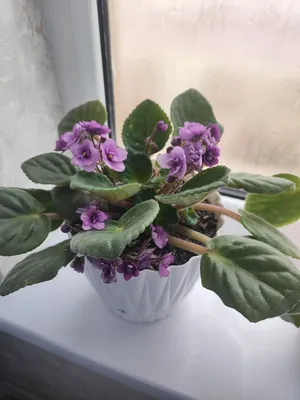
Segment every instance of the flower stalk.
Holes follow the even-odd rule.
[[[171,225],[172,232],[173,231],[179,233],[191,239],[193,239],[205,244],[208,243],[209,239],[210,240],[212,239],[201,233],[191,229],[178,224],[179,225]]]
[[[202,246],[189,242],[183,240],[170,235],[168,235],[168,243],[172,246],[174,246],[191,252],[197,254],[204,254],[208,252],[208,249]]]
[[[210,204],[204,203],[197,203],[197,204],[193,206],[194,210],[201,211],[206,211],[210,212],[227,216],[237,221],[237,222],[241,222],[241,217],[239,214],[225,208],[218,206]]]
[[[57,213],[44,213],[44,215],[45,215],[51,219],[54,220],[58,220],[62,219],[60,220],[65,219],[62,216]]]

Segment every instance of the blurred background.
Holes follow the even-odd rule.
[[[300,173],[300,0],[112,0],[108,0],[109,12],[117,133],[119,137],[124,119],[138,103],[147,98],[157,101],[168,113],[173,98],[179,93],[191,87],[200,91],[211,103],[218,119],[226,129],[221,142],[222,162],[234,170],[272,174],[281,172]]]

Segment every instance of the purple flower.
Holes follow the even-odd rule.
[[[191,143],[187,142],[183,147],[185,154],[188,166],[193,168],[193,170],[195,170],[200,171],[202,167],[202,157],[205,151],[199,142]]]
[[[104,283],[109,284],[107,283],[117,282],[116,273],[116,268],[115,264],[117,264],[119,260],[107,260],[102,258],[98,259],[96,259],[88,257],[88,259],[94,267],[101,270],[101,279],[102,279]]]
[[[211,167],[217,164],[218,164],[218,158],[220,155],[220,149],[215,145],[209,145],[211,146],[207,146],[206,150],[203,156],[203,162],[209,167]]]
[[[151,230],[151,235],[153,240],[157,247],[161,248],[160,249],[164,248],[168,241],[168,235],[165,231],[162,226],[155,226],[151,224],[150,226]]]
[[[82,226],[83,230],[90,230],[92,229],[101,230],[105,228],[105,223],[104,223],[109,217],[107,214],[99,210],[96,205],[93,204],[83,211],[80,217],[81,221],[83,222]]]
[[[101,146],[103,160],[106,165],[113,170],[121,172],[125,170],[125,166],[123,162],[127,157],[127,151],[117,146],[116,142],[112,139],[107,139]]]
[[[195,122],[186,122],[185,121],[184,126],[185,127],[179,128],[179,135],[182,140],[189,141],[196,141],[200,139],[203,134],[205,134],[207,127],[199,123]]]
[[[109,284],[107,283],[117,282],[116,274],[116,270],[114,266],[112,265],[108,266],[106,266],[106,267],[102,269],[101,277],[104,283]]]
[[[84,271],[84,257],[82,257],[76,256],[73,261],[72,261],[70,265],[76,272],[83,273]]]
[[[61,135],[61,139],[66,143],[66,149],[69,149],[79,141],[81,132],[78,130],[74,128],[73,131],[64,133],[65,134]]]
[[[100,154],[98,150],[93,146],[92,142],[88,140],[84,140],[81,144],[75,144],[72,148],[73,156],[72,161],[73,165],[79,166],[83,168],[84,170],[88,172],[92,172],[95,168],[100,158]]]
[[[209,132],[210,130],[211,137],[214,141],[214,143],[218,143],[220,141],[221,137],[221,132],[220,128],[218,124],[212,124],[208,126]]]
[[[158,131],[165,132],[168,130],[168,124],[163,121],[159,121],[156,126],[156,130]]]
[[[179,136],[175,136],[175,138],[174,136],[171,142],[171,145],[174,146],[181,146],[181,142],[182,142],[181,138]]]
[[[94,120],[90,121],[81,121],[77,124],[75,126],[79,129],[86,131],[90,134],[93,135],[98,135],[104,138],[107,138],[108,134],[112,131],[111,130],[109,127],[100,124]]]
[[[122,264],[118,266],[117,271],[122,274],[123,274],[125,280],[127,281],[131,279],[133,277],[137,277],[139,274],[139,270],[137,266],[131,261],[123,261],[123,263]]]
[[[63,151],[67,150],[67,145],[65,141],[64,141],[62,137],[60,137],[56,142],[55,152],[56,151]]]
[[[147,249],[142,252],[139,257],[139,269],[141,270],[150,269],[152,263],[154,259],[158,257],[154,255],[154,249]]]
[[[169,176],[173,177],[177,177],[178,179],[182,179],[187,171],[187,167],[185,154],[184,150],[180,147],[176,146],[168,153],[159,155],[157,158],[157,162],[159,163],[160,167],[166,169],[170,169],[170,171]]]
[[[175,258],[172,253],[168,253],[163,256],[162,257],[159,263],[159,275],[162,277],[168,277],[169,275],[168,267],[169,267],[172,262],[174,262]]]

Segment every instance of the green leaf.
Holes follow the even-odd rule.
[[[263,218],[268,222],[277,227],[280,227],[294,222],[300,219],[300,177],[289,174],[278,174],[276,177],[287,179],[294,183],[296,186],[295,192],[288,191],[275,195],[266,196],[262,195],[250,194],[246,196],[245,210],[253,213]]]
[[[242,189],[249,193],[254,193],[258,194],[271,195],[277,194],[283,192],[287,190],[294,194],[295,188],[295,184],[291,181],[283,178],[275,177],[269,177],[255,174],[241,173],[232,173],[230,176],[230,180],[228,186],[232,188]]]
[[[42,214],[46,208],[31,196],[31,195],[20,189],[14,188],[1,188],[0,193],[0,255],[5,256],[9,256],[21,254],[32,250],[40,245],[46,238],[50,231],[50,219]]]
[[[44,184],[65,185],[70,181],[71,177],[75,175],[77,171],[75,167],[71,164],[71,160],[66,156],[62,154],[54,153],[47,153],[32,158],[24,162],[21,167],[23,171],[32,182]]]
[[[54,205],[52,198],[51,191],[44,190],[40,189],[21,189],[28,193],[33,197],[39,202],[45,206],[45,210],[44,213],[56,213],[57,211]],[[64,220],[65,219],[51,219],[51,231],[53,231],[59,228],[62,224]]]
[[[241,217],[241,222],[244,226],[255,238],[272,246],[286,255],[289,256],[300,259],[300,249],[284,235],[280,232],[272,225],[260,217],[252,213],[243,210],[239,210]]]
[[[300,314],[300,298],[299,301],[295,304],[291,310],[289,310],[289,314]]]
[[[277,250],[267,244],[251,239],[231,235],[214,238],[208,242],[209,252],[203,255],[201,259],[201,273],[202,283],[204,287],[215,292],[227,306],[235,309],[250,321],[255,322],[268,318],[282,315],[290,310],[300,299],[300,272],[287,257]]]
[[[159,211],[158,203],[154,200],[148,200],[133,207],[122,216],[118,222],[114,221],[107,222],[104,230],[95,230],[77,234],[71,239],[71,250],[75,253],[77,253],[95,258],[100,258],[114,259],[120,256],[124,249],[131,241],[135,239],[153,222]]]
[[[184,122],[188,121],[191,122],[198,122],[204,125],[207,125],[211,123],[217,123],[216,119],[211,106],[207,100],[197,90],[193,89],[189,89],[176,97],[173,101],[171,105],[171,119],[173,124],[174,130],[174,136],[178,136],[178,129],[183,126]],[[221,130],[223,133],[223,127],[219,124]]]
[[[281,316],[282,319],[287,322],[291,323],[297,327],[298,328],[300,328],[300,314],[292,314],[294,315],[288,314],[284,314],[286,315]]]
[[[198,223],[199,219],[198,215],[195,210],[191,207],[184,209],[181,215],[184,223],[189,226],[194,226]]]
[[[6,276],[0,287],[0,295],[5,296],[27,286],[50,280],[56,276],[60,268],[68,264],[75,255],[70,253],[69,246],[70,239],[54,246],[45,249],[39,252],[33,253],[17,264],[15,266]]]
[[[60,134],[64,133],[68,131],[72,131],[74,125],[80,121],[89,121],[94,120],[99,123],[103,125],[107,120],[107,116],[105,108],[102,103],[98,100],[92,100],[94,101],[89,101],[81,105],[70,110],[66,115],[61,121],[58,126],[58,130]]]
[[[102,174],[93,173],[89,173],[84,171],[79,171],[73,178],[70,185],[71,189],[78,189],[85,190],[92,193],[96,194],[100,197],[108,201],[113,202],[117,202],[128,198],[132,196],[138,192],[141,186],[139,183],[132,183],[126,184],[119,186],[114,187],[110,180],[106,176]]]
[[[219,188],[228,185],[230,171],[227,167],[223,166],[219,166],[207,169],[199,173],[182,186],[181,191],[175,194],[165,195],[159,195],[155,198],[162,203],[169,204],[175,204],[182,207],[188,207],[199,202],[204,200],[207,196]]]
[[[155,199],[155,197],[156,193],[154,189],[146,187],[142,187],[140,191],[133,197],[133,202],[134,204],[138,204],[147,200],[154,199]]]
[[[167,116],[158,104],[150,100],[145,100],[136,107],[125,121],[122,130],[122,137],[125,147],[136,152],[145,153],[145,139],[149,137],[153,131],[157,123],[162,120],[169,125],[167,132],[157,132],[153,139],[158,148],[156,151],[152,151],[152,154],[162,149],[165,145],[171,132],[171,125]]]
[[[45,207],[45,212],[55,212],[55,210],[53,208],[53,203],[50,190],[36,189],[25,189],[23,188],[19,190],[22,190],[29,194],[33,197],[40,203]]]
[[[73,222],[77,221],[79,218],[79,214],[76,212],[78,208],[83,207],[90,203],[91,201],[95,200],[95,196],[87,192],[82,191],[78,190],[73,190],[66,186],[58,187],[53,188],[51,192],[53,200],[54,205],[57,211],[63,218]]]
[[[172,224],[176,224],[179,222],[179,218],[178,213],[176,209],[170,205],[166,204],[161,204],[159,206],[160,208],[159,212],[154,222],[153,223],[154,225],[158,225],[163,227],[166,229]]]
[[[152,174],[152,164],[150,158],[146,154],[140,153],[135,153],[129,150],[127,158],[124,163],[125,163],[125,171],[120,174],[121,180],[125,182],[136,182],[143,183],[147,182],[150,178]]]

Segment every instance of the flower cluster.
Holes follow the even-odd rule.
[[[161,277],[167,277],[169,273],[168,267],[173,263],[175,258],[172,253],[164,252],[164,255],[157,249],[162,249],[166,246],[168,239],[167,234],[161,226],[155,226],[151,225],[151,239],[158,248],[145,248],[138,253],[133,253],[121,259],[108,260],[103,258],[98,259],[90,258],[89,259],[93,266],[101,270],[101,277],[104,283],[108,283],[117,282],[117,274],[122,274],[125,280],[127,281],[134,277],[138,277],[141,271],[148,269],[154,271],[158,271]],[[83,271],[79,268],[72,267],[79,272]]]
[[[208,126],[193,122],[185,122],[183,127],[179,128],[179,135],[174,137],[166,153],[158,156],[157,161],[161,168],[169,170],[167,182],[174,182],[182,180],[186,175],[194,171],[200,171],[205,166],[209,167],[217,164],[220,151],[217,145],[220,140],[221,134],[218,124],[212,124]],[[73,131],[64,133],[56,143],[55,151],[64,151],[69,150],[73,153],[72,163],[88,172],[92,172],[96,170],[101,173],[107,173],[107,168],[120,172],[125,170],[124,161],[127,157],[127,151],[117,146],[116,142],[109,137],[110,129],[106,126],[100,124],[95,121],[82,121],[74,125]],[[168,242],[168,235],[162,226],[150,224],[150,230],[139,237],[136,246],[125,249],[122,254],[122,258],[111,260],[101,258],[97,259],[89,258],[90,262],[97,268],[101,270],[101,277],[104,283],[117,282],[117,275],[121,273],[126,281],[138,276],[145,269],[157,271],[161,277],[166,277],[170,274],[168,268],[174,261],[174,255],[165,249]],[[78,209],[79,219],[73,223],[66,221],[60,229],[64,232],[69,232],[73,235],[83,231],[96,230],[103,230],[106,225],[106,221],[111,218],[111,211],[117,211],[106,205],[104,213],[99,202],[94,201],[84,207]],[[155,136],[166,132],[170,127],[162,120],[156,123],[152,132],[145,140],[145,154],[150,155],[153,151],[157,151],[156,147]],[[83,272],[84,261],[83,257],[76,257],[71,266],[78,272]]]
[[[73,131],[64,133],[56,142],[55,151],[63,151],[70,150],[73,155],[72,161],[73,165],[81,167],[87,172],[91,172],[98,168],[106,166],[113,170],[121,172],[125,169],[124,161],[127,157],[127,151],[117,146],[116,142],[112,139],[108,138],[108,136],[111,131],[107,126],[99,124],[95,121],[82,121],[74,125]]]
[[[219,126],[216,124],[211,124],[207,126],[194,122],[185,122],[183,127],[179,128],[179,135],[173,138],[171,145],[167,150],[167,154],[162,154],[157,157],[157,161],[161,168],[169,169],[168,181],[172,182],[177,179],[181,179],[188,173],[195,171],[201,171],[204,165],[210,167],[214,166],[218,163],[218,159],[220,155],[220,150],[217,145],[221,137],[221,132]]]

